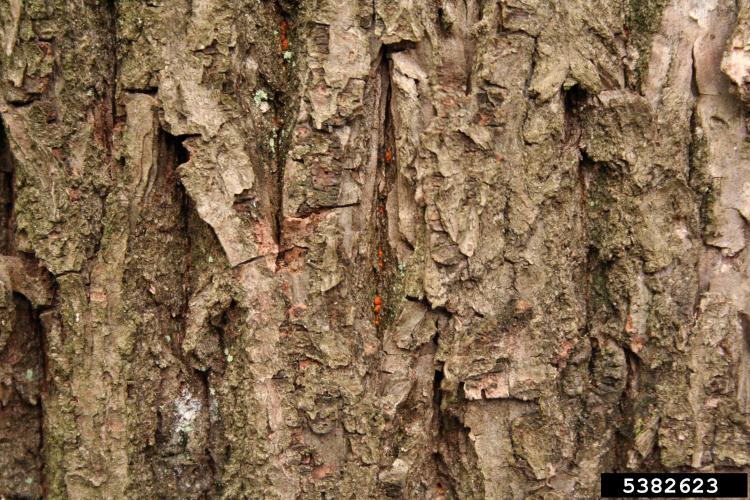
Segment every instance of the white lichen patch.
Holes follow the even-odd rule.
[[[271,108],[268,102],[268,94],[264,90],[260,89],[255,92],[255,93],[253,98],[256,106],[260,109],[262,113],[266,112]]]
[[[193,431],[194,427],[194,423],[202,407],[201,401],[193,396],[189,389],[185,388],[180,396],[175,402],[176,422],[175,433],[189,433]]]

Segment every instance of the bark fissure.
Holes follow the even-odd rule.
[[[0,231],[0,254],[7,255],[11,255],[11,250],[14,246],[14,170],[12,155],[2,120],[0,118]]]
[[[129,362],[133,371],[132,378],[140,383],[129,391],[129,400],[151,401],[157,411],[134,410],[131,418],[136,421],[153,419],[153,427],[133,429],[148,459],[145,463],[133,463],[133,470],[141,473],[147,469],[153,478],[153,491],[158,495],[179,493],[182,498],[202,498],[214,491],[214,465],[209,441],[213,432],[208,414],[211,405],[210,366],[197,366],[185,348],[188,335],[189,304],[193,296],[194,276],[198,271],[195,260],[200,257],[195,238],[199,233],[194,226],[200,222],[192,202],[178,179],[178,168],[190,161],[189,153],[183,144],[185,136],[174,136],[159,128],[155,138],[157,154],[143,189],[144,195],[129,241],[129,253],[141,256],[141,265],[131,265],[126,280],[129,290],[127,301],[148,314],[137,321],[140,340]],[[136,360],[142,357],[152,358],[162,376],[157,377],[137,364]],[[146,262],[158,265],[152,269]],[[151,381],[158,378],[158,385]]]
[[[109,16],[109,24],[108,29],[110,38],[109,42],[110,46],[111,68],[111,78],[110,85],[108,90],[110,94],[110,119],[113,127],[117,113],[118,87],[119,78],[118,49],[118,43],[119,43],[117,30],[118,18],[118,0],[107,0]]]
[[[21,294],[12,293],[13,320],[12,333],[0,345],[0,419],[3,423],[0,433],[0,454],[3,458],[0,494],[23,497],[35,497],[43,495],[45,490],[44,467],[43,407],[45,371],[43,333],[38,317],[30,301]]]
[[[392,304],[397,303],[398,298],[387,292],[392,289],[394,261],[391,245],[389,239],[389,212],[388,207],[389,197],[393,196],[393,188],[396,171],[396,153],[391,106],[391,96],[392,90],[390,54],[403,49],[392,46],[384,46],[381,53],[379,74],[381,83],[381,96],[383,96],[383,125],[378,131],[378,168],[376,172],[375,215],[375,246],[374,264],[376,280],[373,308],[373,322],[379,331],[383,331],[386,327],[386,323],[393,319],[386,311],[392,311]],[[381,327],[381,318],[383,323]]]
[[[47,350],[42,323],[39,318],[40,311],[52,308],[53,286],[49,277],[34,257],[21,252],[16,248],[14,236],[15,225],[15,164],[2,119],[0,119],[0,226],[2,233],[0,244],[0,458],[0,495],[27,497],[45,496],[47,490],[43,408],[43,403],[47,395]]]

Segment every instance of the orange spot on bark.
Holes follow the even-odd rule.
[[[333,466],[326,464],[324,464],[315,468],[314,468],[311,474],[314,479],[318,480],[330,475],[333,473]]]
[[[520,299],[516,302],[515,307],[515,313],[518,315],[523,314],[530,310],[532,308],[531,304],[526,301],[522,299]]]
[[[287,31],[288,25],[286,20],[282,20],[279,25],[280,34],[281,38],[281,44],[282,50],[288,49],[289,43],[287,37]]]
[[[392,160],[392,154],[390,149],[386,149],[385,154],[385,159],[388,163],[389,162]]]
[[[629,313],[626,318],[625,326],[624,329],[626,333],[632,333],[634,332],[632,316]]]
[[[374,311],[376,314],[380,314],[381,309],[381,305],[375,305],[374,307]]]
[[[382,304],[382,298],[378,295],[376,295],[373,300],[373,304],[377,306]]]

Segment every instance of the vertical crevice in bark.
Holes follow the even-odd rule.
[[[11,249],[14,247],[14,212],[14,169],[13,160],[7,136],[4,131],[4,125],[0,118],[0,254],[5,255],[12,255]]]
[[[135,421],[151,422],[151,427],[137,429],[134,444],[139,449],[136,455],[147,457],[132,467],[134,475],[149,472],[153,480],[148,485],[138,484],[135,491],[156,496],[176,495],[182,498],[203,498],[213,490],[213,464],[208,451],[210,430],[208,373],[196,370],[182,349],[185,338],[193,261],[191,221],[195,209],[178,179],[177,168],[189,160],[189,153],[182,142],[188,137],[174,136],[161,129],[157,141],[157,156],[147,181],[137,223],[130,238],[128,251],[132,258],[126,276],[130,302],[139,312],[136,343],[131,365],[133,384],[129,392],[130,403],[137,413]]]
[[[581,142],[587,122],[587,110],[593,105],[587,92],[577,84],[564,92],[564,147],[575,147],[578,151],[579,159],[575,174],[577,178],[583,261],[580,266],[582,274],[578,285],[582,293],[582,307],[584,316],[579,333],[581,342],[585,343],[583,361],[586,365],[587,380],[584,386],[587,392],[578,402],[585,408],[579,416],[580,426],[577,437],[579,450],[604,443],[608,448],[608,454],[599,458],[609,467],[615,467],[622,462],[626,453],[623,432],[627,433],[628,426],[623,421],[623,416],[630,406],[627,384],[634,390],[634,372],[636,359],[629,359],[627,349],[624,354],[627,371],[622,380],[618,368],[619,343],[615,342],[600,324],[618,316],[612,305],[613,298],[609,296],[609,282],[614,256],[602,254],[603,239],[607,237],[606,214],[600,213],[607,197],[611,196],[608,177],[613,174],[607,165],[599,164],[590,158]],[[616,411],[605,416],[601,409],[603,404],[617,407]]]
[[[389,55],[395,48],[385,46],[382,51],[380,65],[381,91],[384,101],[382,112],[383,116],[383,126],[380,132],[378,151],[378,168],[376,172],[375,199],[375,238],[376,242],[374,259],[375,265],[375,297],[372,305],[373,311],[373,322],[379,331],[386,327],[380,324],[392,319],[385,313],[392,310],[390,305],[394,303],[395,298],[391,292],[391,282],[393,277],[390,271],[393,257],[388,238],[388,201],[394,181],[396,172],[395,146],[391,108],[391,90],[390,60]]]
[[[283,141],[285,126],[279,127],[280,122],[284,118],[279,116],[281,110],[283,114],[283,107],[284,93],[277,90],[274,94],[274,108],[273,127],[271,141],[271,154],[273,165],[271,169],[274,174],[274,191],[271,195],[271,203],[273,214],[274,234],[277,244],[282,245],[283,201],[284,166],[285,154],[282,154],[282,148],[288,148],[288,141]],[[289,20],[283,4],[277,0],[276,9],[279,20],[279,48],[285,54],[289,48]]]
[[[27,498],[43,496],[44,491],[44,471],[42,417],[42,395],[45,373],[44,368],[42,330],[37,313],[28,299],[19,293],[12,294],[13,320],[12,332],[4,346],[0,346],[0,486],[0,496]]]
[[[4,496],[25,498],[42,496],[45,491],[44,468],[43,412],[42,403],[43,393],[46,389],[46,369],[43,331],[37,308],[42,305],[32,303],[33,297],[18,293],[14,288],[27,289],[30,282],[33,286],[34,276],[24,276],[26,270],[38,265],[31,256],[22,255],[20,259],[8,259],[0,263],[0,367],[0,497]],[[7,137],[0,118],[0,246],[0,258],[19,255],[14,243],[14,162]]]
[[[297,97],[300,90],[297,73],[292,70],[300,53],[299,45],[295,43],[294,33],[297,29],[297,4],[278,0],[269,6],[269,12],[275,23],[274,37],[268,43],[267,49],[282,61],[275,72],[268,71],[271,68],[261,68],[260,77],[264,87],[272,90],[269,101],[273,115],[269,123],[262,124],[262,128],[268,131],[267,144],[260,144],[260,150],[265,152],[269,161],[269,168],[255,167],[256,173],[260,175],[260,181],[267,177],[266,181],[261,183],[269,186],[267,200],[275,241],[279,246],[283,245],[282,229],[284,216],[284,171],[287,153],[292,143],[292,135],[299,104]],[[260,200],[261,205],[267,202]],[[293,50],[296,45],[298,51]]]
[[[575,172],[580,206],[581,228],[583,235],[583,242],[587,246],[583,268],[584,274],[581,279],[584,301],[584,308],[586,316],[584,331],[580,333],[587,336],[588,330],[592,256],[593,249],[590,245],[588,226],[588,183],[595,166],[580,145],[582,133],[581,110],[589,95],[577,84],[564,92],[563,100],[564,108],[564,131],[563,146],[574,148],[578,151],[579,159]]]
[[[584,305],[584,330],[580,333],[588,338],[590,332],[592,291],[593,285],[596,279],[597,273],[601,271],[597,248],[590,242],[590,223],[588,211],[589,201],[587,183],[590,177],[596,174],[597,167],[595,163],[590,160],[584,151],[580,151],[581,159],[579,162],[577,170],[580,198],[583,238],[586,246],[583,267],[584,274],[581,287],[583,291]]]
[[[639,398],[641,367],[641,361],[635,353],[628,349],[624,349],[627,363],[627,375],[625,388],[620,398],[619,409],[622,416],[622,423],[617,432],[615,440],[614,461],[612,465],[612,472],[627,470],[629,458],[628,453],[633,447],[633,442],[638,432],[636,421],[639,411],[638,406]]]
[[[444,442],[446,431],[443,415],[443,394],[441,385],[444,378],[443,363],[436,362],[432,386],[433,396],[433,421],[432,426],[434,430],[434,450],[431,456],[435,473],[434,490],[434,494],[439,497],[442,495],[448,498],[452,498],[456,496],[456,492],[453,484],[453,480],[446,463],[440,444]],[[439,343],[439,333],[433,339],[434,346],[437,351]]]
[[[398,155],[394,125],[392,103],[392,63],[390,55],[394,53],[415,48],[415,43],[407,41],[386,45],[381,49],[379,70],[380,76],[382,102],[379,111],[382,117],[382,127],[379,131],[378,144],[378,157],[375,184],[374,222],[375,244],[373,259],[375,274],[375,294],[383,300],[380,309],[374,313],[374,320],[382,331],[386,324],[393,320],[393,315],[396,311],[394,306],[402,299],[398,283],[400,278],[398,270],[397,241],[393,240],[392,233],[397,232],[396,228],[399,208],[396,187],[398,171]],[[377,309],[377,304],[372,305]]]
[[[210,391],[208,373],[193,369],[183,353],[182,344],[185,339],[186,320],[190,295],[190,279],[192,268],[192,235],[190,229],[190,219],[194,208],[184,189],[177,179],[176,168],[189,161],[189,154],[183,143],[185,138],[175,137],[163,132],[164,160],[158,163],[167,168],[168,182],[174,185],[174,199],[179,205],[178,222],[179,232],[184,238],[184,252],[181,265],[182,277],[180,285],[183,295],[180,310],[177,314],[179,321],[176,338],[171,345],[173,355],[178,359],[175,385],[163,393],[167,398],[175,394],[174,389],[179,386],[178,399],[170,408],[172,420],[169,427],[160,429],[166,439],[163,443],[165,463],[169,463],[177,488],[183,498],[200,498],[211,491],[213,484],[213,466],[209,451],[210,420],[208,414],[210,404],[209,395]]]
[[[712,207],[716,201],[718,188],[707,169],[707,141],[703,130],[699,125],[699,120],[697,104],[694,104],[690,117],[690,135],[688,143],[688,184],[698,197],[698,202],[700,233],[702,240],[705,246],[715,230],[711,213]],[[706,290],[698,289],[696,296],[695,308],[698,307],[700,293]]]
[[[653,372],[648,362],[642,363],[639,353],[643,348],[650,318],[643,311],[650,279],[656,272],[650,271],[643,229],[650,221],[642,206],[633,201],[639,196],[646,198],[651,192],[649,186],[639,185],[637,175],[639,164],[627,158],[604,155],[597,141],[602,131],[598,129],[611,116],[597,106],[607,106],[601,99],[591,99],[573,87],[566,96],[566,106],[572,122],[586,139],[579,144],[581,157],[578,167],[581,204],[582,234],[586,250],[583,287],[586,319],[580,336],[588,345],[584,356],[587,362],[586,393],[579,400],[584,409],[578,417],[581,424],[578,439],[579,452],[599,448],[599,467],[608,470],[623,470],[641,465],[651,456],[654,418],[649,414],[653,396],[648,390],[653,384]]]
[[[436,475],[433,492],[437,498],[461,498],[486,498],[483,483],[479,478],[481,474],[475,449],[469,436],[469,430],[455,412],[464,410],[465,402],[461,397],[452,403],[453,408],[443,408],[438,416],[439,422],[439,432],[435,439],[435,444],[438,451],[433,456],[435,460]]]
[[[273,136],[274,143],[278,145],[279,150],[276,154],[275,163],[275,193],[272,202],[274,209],[274,234],[277,244],[282,245],[282,229],[284,216],[283,197],[284,173],[284,165],[285,155],[281,155],[281,148],[287,144],[282,145],[282,130],[276,129]]]
[[[118,11],[117,0],[107,0],[109,15],[109,25],[111,68],[111,80],[109,88],[110,96],[111,123],[113,127],[117,112],[117,93],[119,65],[118,64],[118,43],[117,22]],[[111,151],[111,142],[110,149]]]
[[[465,66],[465,95],[470,95],[472,92],[472,79],[473,73],[474,57],[476,46],[476,36],[482,36],[478,33],[471,33],[475,26],[482,18],[482,10],[475,0],[464,0],[464,5],[466,10],[465,17],[465,25],[464,29],[465,33],[464,42]]]

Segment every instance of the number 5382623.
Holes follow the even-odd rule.
[[[681,497],[704,498],[747,498],[747,473],[606,473],[601,475],[601,497]]]

